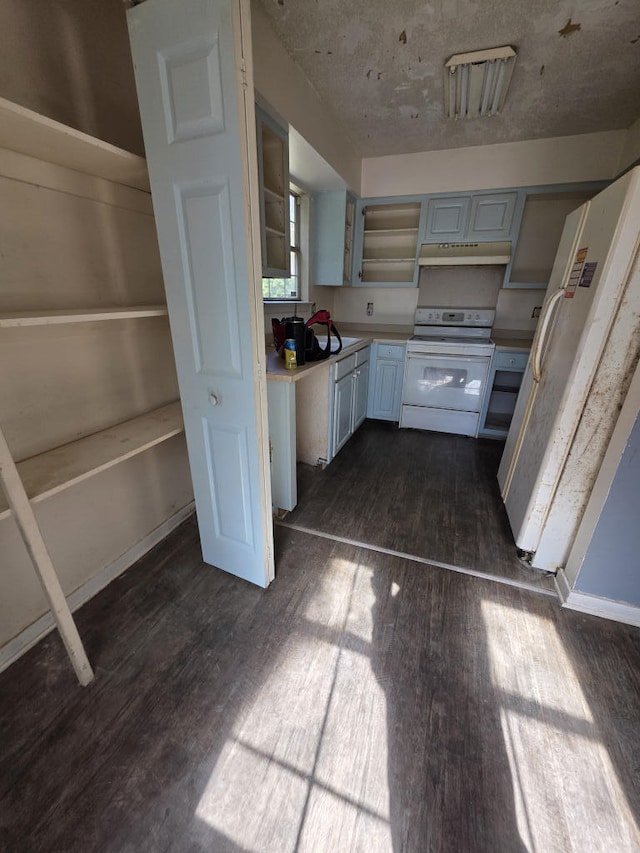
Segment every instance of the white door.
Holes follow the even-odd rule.
[[[262,319],[256,147],[249,11],[249,0],[148,0],[127,13],[144,136],[180,390],[204,561],[265,587],[274,575]]]

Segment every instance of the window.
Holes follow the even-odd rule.
[[[290,252],[290,260],[291,276],[287,278],[262,278],[262,284],[263,296],[264,300],[301,300],[300,283],[300,197],[295,193],[290,191],[289,202]]]

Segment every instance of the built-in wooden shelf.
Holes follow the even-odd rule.
[[[383,228],[368,228],[364,230],[365,235],[375,235],[384,236],[388,235],[393,236],[414,235],[418,235],[418,227],[404,228],[393,228],[385,227]]]
[[[149,305],[145,306],[118,307],[98,309],[71,309],[46,311],[12,312],[0,313],[0,328],[53,325],[73,323],[79,323],[164,316],[168,314],[166,305]]]
[[[287,197],[280,192],[277,191],[266,186],[264,186],[264,191],[267,201],[281,202],[285,201]]]
[[[286,237],[286,232],[282,230],[269,226],[265,226],[265,230],[267,235],[271,236],[280,237]]]
[[[105,142],[5,99],[0,97],[0,146],[48,162],[90,175],[99,177],[150,193],[150,187],[147,166],[144,158]]]
[[[396,257],[363,257],[363,264],[381,264],[406,263],[411,263],[415,264],[415,256],[410,257],[402,256]]]
[[[124,422],[32,457],[16,464],[28,496],[32,502],[37,503],[151,448],[184,431],[180,401],[176,401]],[[11,514],[4,495],[0,495],[0,520]]]

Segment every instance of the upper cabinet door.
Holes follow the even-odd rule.
[[[311,206],[311,284],[335,286],[351,283],[353,235],[355,204],[354,197],[345,189],[316,192],[312,197]]]
[[[261,307],[259,224],[257,206],[249,206],[249,199],[258,197],[257,160],[251,51],[249,0],[148,0],[127,12],[152,193],[204,561],[265,587],[274,575],[264,364],[265,359]]]
[[[506,193],[474,194],[471,200],[471,213],[467,237],[471,240],[507,240],[510,235],[517,196],[517,192]]]
[[[256,124],[260,194],[261,241],[262,273],[265,277],[288,278],[290,274],[290,257],[289,172],[288,133],[261,109],[256,107]]]
[[[425,233],[421,239],[426,242],[454,242],[463,240],[466,235],[469,219],[471,200],[470,196],[430,197],[428,201]]]

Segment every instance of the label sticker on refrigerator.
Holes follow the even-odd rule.
[[[583,247],[577,251],[573,266],[572,267],[565,290],[565,298],[569,299],[574,297],[574,294],[581,279],[588,250],[588,247]]]
[[[579,283],[579,287],[590,287],[594,277],[597,266],[597,262],[585,262],[581,278]]]

